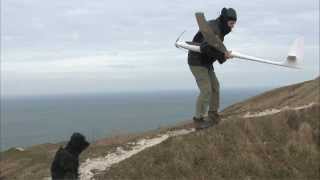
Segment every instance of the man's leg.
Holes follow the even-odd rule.
[[[213,70],[214,69],[210,69],[208,72],[210,80],[210,92],[209,103],[208,120],[201,124],[197,129],[205,129],[215,125],[216,123],[217,125],[220,121],[220,118],[218,113],[219,105],[219,83]]]
[[[195,78],[197,85],[200,91],[199,95],[198,96],[196,104],[196,108],[195,117],[198,118],[203,118],[208,108],[210,93],[211,90],[209,73],[207,68],[200,66],[190,66],[190,69]]]
[[[211,91],[209,103],[208,119],[211,121],[213,121],[215,123],[219,123],[220,119],[218,112],[220,101],[220,87],[219,82],[213,69],[210,69],[209,71],[210,83],[211,87]]]

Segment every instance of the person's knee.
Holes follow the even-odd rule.
[[[204,99],[208,99],[210,97],[211,91],[210,93],[210,88],[204,88],[200,90],[200,92],[199,97]]]
[[[215,75],[212,75],[210,81],[211,79],[211,85],[212,87],[211,88],[215,91],[219,91],[220,87],[220,84],[218,80]]]
[[[219,86],[212,86],[211,89],[213,96],[215,94],[219,94],[220,88]]]

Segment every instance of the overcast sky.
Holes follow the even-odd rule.
[[[205,0],[160,0],[156,1],[144,0],[133,1],[129,0],[105,1],[99,0],[3,0],[1,6],[1,93],[5,96],[81,93],[143,91],[189,89],[196,89],[195,82],[187,64],[187,53],[174,47],[174,41],[181,32],[186,30],[184,40],[191,40],[193,36],[198,30],[194,16],[195,11],[204,11],[208,19],[216,18],[219,14],[222,7],[232,7],[237,10],[238,20],[234,31],[225,37],[225,43],[228,49],[260,57],[277,60],[282,60],[286,57],[289,46],[296,37],[305,36],[305,57],[302,61],[304,70],[294,70],[235,59],[230,60],[222,65],[215,64],[215,69],[222,88],[234,88],[275,87],[312,79],[319,75],[319,0],[275,0],[235,1],[217,0],[213,1]]]

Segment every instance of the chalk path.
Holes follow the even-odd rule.
[[[294,107],[292,107],[286,106],[279,109],[267,109],[261,112],[256,112],[254,113],[248,112],[242,117],[244,118],[259,117],[264,116],[271,115],[287,110],[297,110],[295,111],[299,110],[309,108],[318,103],[310,102],[312,103],[308,103],[310,104]]]
[[[124,150],[123,148],[119,147],[117,148],[115,152],[110,153],[104,157],[100,157],[92,159],[88,159],[80,165],[79,171],[80,173],[80,179],[83,180],[94,180],[93,176],[94,178],[95,173],[107,170],[109,168],[113,165],[122,161],[146,149],[161,143],[170,137],[183,135],[188,134],[196,130],[194,129],[181,129],[179,130],[169,131],[163,134],[161,134],[154,138],[146,139],[141,139],[136,142],[133,142],[127,143],[132,146],[130,150]]]

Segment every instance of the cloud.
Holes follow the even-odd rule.
[[[237,84],[250,87],[259,84],[260,78],[264,72],[265,84],[271,84],[274,77],[265,74],[276,74],[282,77],[287,77],[288,81],[280,78],[279,83],[311,78],[317,71],[315,64],[319,63],[319,1],[300,1],[296,0],[272,1],[260,0],[254,3],[248,1],[222,0],[217,1],[193,0],[187,2],[179,0],[150,1],[146,0],[135,1],[125,0],[114,1],[111,6],[109,2],[97,0],[85,1],[72,0],[66,1],[59,0],[49,3],[39,0],[11,0],[2,2],[3,9],[1,38],[2,48],[3,75],[1,79],[11,84],[3,87],[7,92],[22,93],[26,90],[25,86],[17,86],[14,82],[27,83],[32,94],[32,87],[39,87],[39,93],[61,92],[66,91],[70,92],[76,88],[98,85],[94,88],[106,90],[100,86],[101,82],[124,81],[116,83],[114,89],[134,89],[132,81],[138,81],[140,89],[147,88],[150,83],[153,88],[173,88],[188,87],[193,80],[186,62],[187,54],[174,48],[173,43],[180,32],[186,29],[185,40],[191,40],[198,29],[194,17],[194,11],[204,11],[208,19],[217,18],[222,7],[226,6],[235,8],[238,13],[238,20],[235,30],[224,39],[228,48],[255,56],[281,60],[286,54],[289,46],[296,37],[301,35],[305,36],[306,51],[305,60],[306,69],[303,74],[289,76],[288,71],[275,69],[258,64],[236,61],[221,66],[217,65],[217,71],[222,75],[225,85],[232,86],[235,78],[240,74],[248,81]],[[40,88],[38,84],[50,84],[51,80],[66,87],[60,89],[50,88]],[[73,87],[68,85],[70,78],[77,85]],[[153,84],[151,78],[157,78],[158,82]],[[100,83],[90,83],[93,78]],[[164,84],[159,87],[155,84]]]
[[[87,15],[91,13],[91,11],[89,9],[85,8],[72,8],[74,9],[70,9],[65,12],[65,15],[68,16],[72,16]]]

